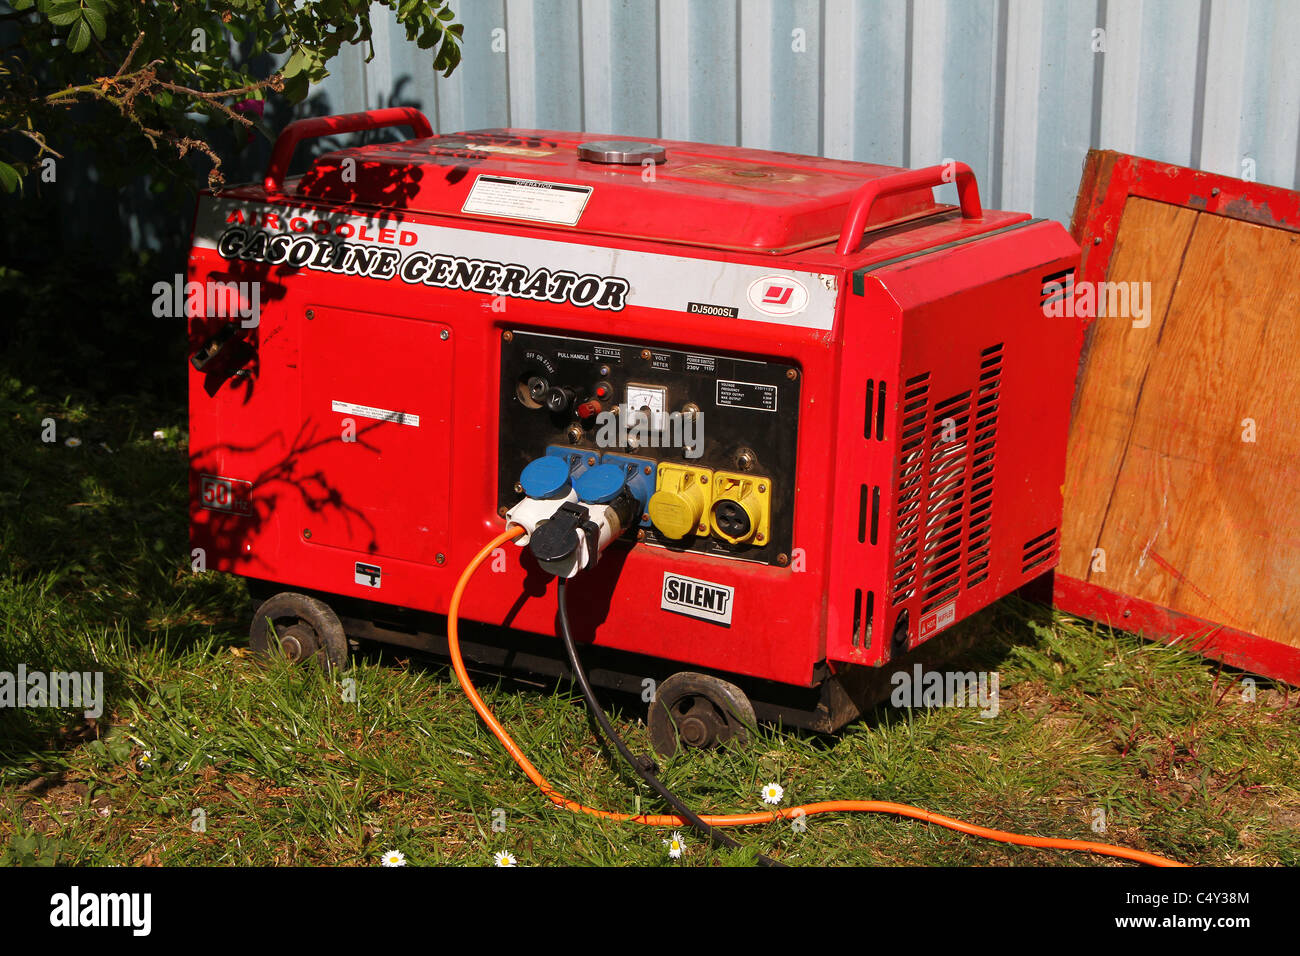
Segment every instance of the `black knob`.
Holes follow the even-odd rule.
[[[548,409],[554,413],[564,412],[571,406],[574,396],[573,390],[565,387],[553,387],[547,391],[544,401]]]

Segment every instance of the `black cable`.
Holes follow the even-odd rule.
[[[715,847],[741,849],[742,845],[718,829],[708,824],[692,811],[644,765],[649,761],[635,756],[612,725],[596,698],[583,667],[579,659],[568,616],[566,598],[566,579],[558,578],[558,608],[560,632],[573,673],[589,710],[604,734],[613,744],[623,758],[642,779],[700,834],[708,838]],[[784,867],[782,863],[760,854],[757,861],[760,866]]]

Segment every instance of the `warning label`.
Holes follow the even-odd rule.
[[[576,226],[594,187],[480,175],[476,180],[462,208],[462,212],[500,217]]]
[[[919,638],[924,639],[946,628],[954,623],[956,617],[955,600],[943,605],[921,619],[919,630]]]
[[[716,384],[716,402],[718,406],[740,407],[764,411],[773,412],[777,411],[777,386],[719,379]]]

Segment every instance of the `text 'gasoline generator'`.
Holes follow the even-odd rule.
[[[372,639],[445,654],[453,595],[464,655],[484,669],[558,676],[570,673],[557,633],[557,582],[570,580],[565,621],[587,646],[593,684],[637,694],[654,681],[651,736],[660,752],[738,738],[756,718],[832,732],[878,701],[886,667],[915,660],[920,645],[1056,565],[1069,411],[1082,335],[1077,320],[1045,318],[1044,303],[1078,265],[1078,248],[1059,223],[982,209],[974,175],[960,162],[920,170],[668,141],[611,141],[552,131],[491,130],[436,136],[418,111],[391,109],[293,123],[278,140],[265,182],[202,195],[188,273],[204,301],[189,310],[192,538],[211,568],[243,575],[263,604],[252,626],[253,647],[343,664],[352,640]],[[327,153],[298,178],[285,177],[296,144],[309,137],[406,125],[416,138]],[[472,583],[459,576],[479,550],[508,530],[515,537],[489,551]],[[961,205],[936,204],[932,189],[953,181]]]

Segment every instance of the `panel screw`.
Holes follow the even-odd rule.
[[[312,537],[312,533],[309,528],[305,528],[302,532],[303,539],[309,539]]]
[[[569,442],[575,444],[582,438],[582,429],[577,423],[569,426],[566,433]]]
[[[305,316],[307,320],[314,320],[314,310],[310,309],[306,309]]]
[[[443,329],[440,333],[440,339],[445,341],[450,338],[450,333],[448,329]]]
[[[645,360],[649,360],[651,358],[651,354],[650,350],[646,349],[647,350],[642,350],[641,354],[641,358]]]
[[[766,484],[760,483],[758,486],[758,492],[766,492],[767,488]]]
[[[652,467],[648,465],[644,467],[644,475],[650,475],[652,471]]]
[[[1217,186],[1211,189],[1211,196],[1217,196],[1220,194],[1220,190]]]
[[[646,533],[644,529],[639,529],[637,533],[637,539],[640,543],[644,541],[646,537]]]
[[[435,556],[435,560],[438,565],[442,565],[445,561],[445,557],[443,553],[439,553]]]
[[[794,380],[798,377],[798,373],[796,369],[791,368],[786,371],[786,377],[790,380]]]
[[[521,483],[514,483],[513,489],[516,493],[520,493],[523,491]]]
[[[596,464],[596,457],[588,457],[586,463],[590,467]]]
[[[789,556],[783,553],[777,556],[776,561],[778,565],[783,566],[787,565],[789,561]]]
[[[736,463],[739,469],[747,472],[753,469],[756,463],[756,455],[751,449],[745,448],[740,450],[736,459]]]
[[[1093,243],[1095,245],[1100,245],[1102,241],[1102,237],[1098,236],[1094,238]]]
[[[761,533],[757,535],[755,539],[756,543],[762,543],[766,540],[766,536]]]
[[[649,521],[650,517],[648,513],[642,515],[642,521]]]
[[[505,506],[500,506],[497,511],[499,517],[506,518],[509,509]]]
[[[700,484],[704,485],[709,483],[709,477],[706,475],[700,475],[699,480]]]
[[[707,525],[703,524],[700,524],[696,532],[702,534],[707,532]]]
[[[1131,610],[1125,610],[1123,613],[1123,618],[1127,618],[1131,616]]]
[[[509,331],[505,331],[503,334],[503,341],[507,342],[511,342],[513,339],[513,332]]]

